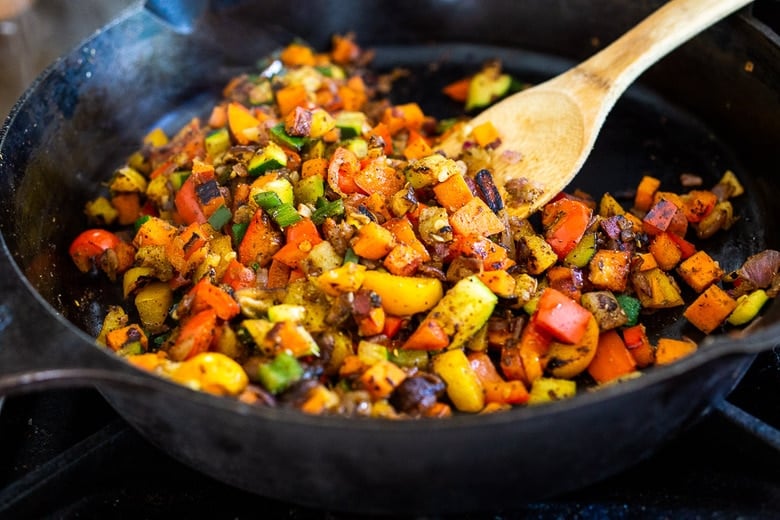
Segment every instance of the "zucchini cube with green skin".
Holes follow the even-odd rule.
[[[285,178],[278,177],[266,183],[260,188],[255,187],[250,190],[250,200],[254,201],[259,204],[257,199],[258,195],[269,192],[276,194],[279,200],[279,204],[294,204],[294,190],[292,184]],[[273,209],[271,208],[263,208],[266,209]]]
[[[465,107],[467,111],[478,108],[484,108],[508,93],[512,84],[512,79],[510,75],[506,74],[498,74],[497,76],[493,70],[480,72],[474,75],[469,85]]]
[[[269,142],[267,146],[259,153],[255,154],[249,162],[248,167],[248,171],[251,176],[258,176],[269,171],[281,168],[287,165],[287,156],[283,149],[277,144],[273,142]]]
[[[367,119],[365,114],[361,112],[344,111],[337,114],[335,118],[335,125],[340,131],[340,135],[341,139],[348,139],[361,136],[368,125]]]
[[[209,156],[214,157],[226,151],[230,147],[231,143],[228,128],[222,128],[212,132],[205,137],[205,144],[206,150]]]
[[[475,275],[459,280],[452,288],[450,288],[427,315],[426,320],[433,320],[439,323],[451,339],[449,349],[461,348],[488,321],[499,298]]]
[[[325,193],[325,183],[323,178],[317,175],[312,175],[314,176],[305,177],[296,182],[294,189],[295,200],[299,203],[302,203],[314,205],[320,197],[324,197]]]

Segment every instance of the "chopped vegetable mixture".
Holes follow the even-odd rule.
[[[560,194],[530,221],[509,217],[491,175],[492,151],[502,138],[490,122],[470,129],[465,121],[435,121],[415,103],[393,104],[384,97],[393,78],[367,72],[370,55],[349,36],[335,36],[328,54],[294,42],[272,57],[272,66],[259,73],[237,76],[224,88],[224,98],[202,119],[194,119],[172,137],[156,129],[108,182],[108,194],[87,203],[86,212],[93,226],[74,239],[69,252],[81,272],[99,272],[122,285],[125,300],[110,308],[97,341],[135,365],[192,388],[260,406],[290,406],[307,413],[394,418],[445,417],[457,412],[482,413],[569,397],[582,390],[636,376],[642,368],[671,363],[698,350],[695,341],[685,337],[650,338],[642,318],[661,309],[683,307],[683,317],[705,334],[748,324],[777,292],[780,251],[765,251],[747,259],[741,268],[728,274],[697,242],[729,228],[736,219],[731,200],[744,192],[732,171],[706,190],[689,174],[687,193],[666,192],[658,179],[648,175],[639,180],[631,208],[608,193],[596,201],[584,193]],[[480,72],[447,86],[442,94],[464,103],[464,110],[482,108],[521,85],[491,62]],[[468,138],[459,157],[435,152],[438,139],[464,127]],[[520,178],[505,188],[515,196],[533,194]],[[685,302],[683,283],[698,296]]]

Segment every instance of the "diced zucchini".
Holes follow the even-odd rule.
[[[220,205],[208,219],[208,223],[216,230],[220,230],[224,226],[230,221],[232,217],[232,212],[224,205]]]
[[[303,377],[303,368],[298,360],[292,355],[286,352],[281,352],[275,357],[273,361],[259,366],[257,375],[262,385],[271,393],[276,394],[281,392]]]
[[[437,321],[451,338],[449,348],[454,349],[462,347],[485,324],[492,313],[497,302],[498,298],[475,274],[457,282],[453,287],[448,290],[429,313],[426,319],[432,319]]]
[[[224,152],[229,148],[231,143],[228,128],[222,128],[214,131],[207,135],[205,139],[205,144],[206,150],[209,156],[214,157]]]
[[[365,113],[359,112],[344,111],[337,114],[335,120],[335,125],[340,131],[340,136],[342,140],[360,136],[364,133],[364,130],[368,125]]]
[[[343,142],[342,146],[347,149],[354,153],[360,160],[366,157],[368,153],[368,144],[366,140],[360,137],[355,137]]]
[[[264,193],[270,192],[276,194],[281,204],[294,204],[294,190],[292,184],[286,179],[282,177],[278,177],[264,184],[259,188],[252,188],[250,192],[250,198],[260,205],[260,203],[257,199],[258,196]],[[272,209],[272,207],[264,207],[264,209]]]
[[[336,127],[336,121],[325,109],[318,108],[313,110],[311,116],[311,124],[309,133],[309,137],[315,139],[321,137]]]
[[[413,162],[405,171],[405,175],[406,179],[414,189],[419,189],[424,187],[442,182],[451,176],[457,174],[461,174],[461,169],[455,161],[437,154],[433,154]]]
[[[762,289],[758,289],[750,293],[739,297],[735,308],[727,320],[731,324],[736,326],[743,325],[754,319],[763,306],[769,299],[767,293]]]
[[[319,198],[323,197],[325,193],[325,183],[323,178],[317,175],[314,175],[300,179],[295,185],[294,188],[295,201],[299,203],[311,204],[315,204]]]
[[[621,294],[616,296],[616,298],[627,318],[627,320],[624,325],[627,326],[632,326],[638,324],[638,319],[641,309],[641,303],[638,299],[628,295]]]
[[[465,109],[468,110],[487,107],[496,100],[506,95],[509,91],[512,84],[512,79],[510,75],[506,74],[496,74],[494,70],[486,70],[474,75],[469,85]]]
[[[575,247],[567,255],[564,259],[564,264],[569,266],[581,268],[587,266],[596,251],[596,233],[585,233]]]
[[[296,151],[300,151],[307,142],[307,138],[299,136],[290,136],[285,129],[285,123],[281,122],[274,126],[270,130],[270,137],[280,144],[296,150]]]
[[[372,365],[380,361],[388,360],[388,348],[380,344],[364,340],[362,340],[358,343],[357,354],[361,361],[367,365]]]
[[[259,153],[252,157],[248,165],[248,173],[253,176],[258,176],[268,171],[281,168],[287,165],[287,156],[282,148],[277,144],[273,142],[269,142],[267,146]]]
[[[271,322],[289,321],[300,322],[304,319],[306,312],[306,308],[300,305],[284,304],[279,304],[273,306],[268,309],[268,317]]]

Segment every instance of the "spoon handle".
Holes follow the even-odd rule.
[[[586,75],[597,87],[607,91],[605,105],[610,106],[639,75],[671,51],[703,30],[744,6],[753,0],[671,0],[665,4],[611,44],[572,70],[572,75]]]

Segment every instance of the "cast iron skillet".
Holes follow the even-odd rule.
[[[170,131],[204,111],[231,75],[300,34],[322,49],[332,33],[355,30],[362,44],[377,49],[377,67],[407,66],[417,74],[403,85],[401,95],[417,96],[426,111],[442,116],[455,109],[438,95],[439,86],[497,56],[518,76],[537,82],[582,59],[644,17],[658,2],[589,1],[457,2],[438,0],[311,2],[304,11],[285,2],[250,3],[227,1],[191,2],[175,9],[162,0],[132,10],[56,63],[33,84],[13,110],[0,135],[0,228],[2,235],[0,317],[0,393],[96,384],[116,410],[146,437],[178,459],[218,479],[259,494],[313,506],[364,512],[437,512],[504,508],[576,488],[620,471],[647,456],[729,394],[757,352],[776,345],[780,305],[774,303],[747,336],[721,334],[704,342],[697,354],[674,365],[650,370],[641,378],[551,405],[484,416],[461,416],[441,421],[394,422],[306,416],[290,410],[255,407],[190,391],[137,371],[98,347],[91,340],[104,305],[117,295],[98,278],[78,276],[66,254],[68,243],[85,224],[81,209],[100,183],[137,146],[139,137],[158,124]],[[737,202],[742,218],[728,238],[713,239],[707,246],[728,270],[736,267],[747,255],[777,244],[779,207],[772,198],[780,183],[775,174],[775,137],[780,134],[780,67],[777,39],[747,11],[720,23],[655,66],[617,107],[576,185],[596,193],[628,189],[645,171],[661,177],[671,190],[682,170],[698,173],[711,185],[729,167],[746,183],[749,195]],[[681,328],[670,313],[655,316],[656,330]]]

